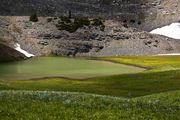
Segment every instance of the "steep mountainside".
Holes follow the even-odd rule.
[[[148,13],[146,17],[146,22],[147,24],[144,29],[151,30],[152,30],[152,28],[162,27],[162,26],[170,24],[173,22],[179,22],[180,20],[179,15],[180,17],[180,0],[152,0],[152,4],[154,1],[155,3],[148,11]]]
[[[97,17],[101,16],[102,17],[113,19],[117,19],[123,21],[125,20],[129,22],[132,26],[140,28],[144,30],[151,30],[160,26],[167,24],[169,24],[175,21],[179,21],[180,9],[179,11],[180,5],[180,1],[178,0],[1,0],[0,9],[0,15],[11,16],[28,16],[33,12],[31,11],[35,11],[37,12],[39,16],[58,16],[67,15],[70,11],[73,17],[74,16],[80,16]],[[131,23],[132,20],[136,22]],[[137,23],[142,23],[140,24]]]
[[[39,16],[58,16],[67,15],[70,11],[73,16],[83,16],[94,17],[101,16],[101,17],[117,19],[123,21],[125,20],[129,22],[133,20],[134,21],[132,25],[133,27],[140,28],[144,30],[151,30],[160,26],[167,24],[169,24],[175,21],[179,21],[180,10],[179,9],[180,5],[180,1],[178,0],[1,0],[0,9],[0,15],[11,16],[29,16],[33,10],[37,11]],[[142,24],[137,24],[140,22]]]
[[[44,17],[39,17],[39,21],[35,23],[29,21],[29,17],[11,17],[12,24],[15,26],[11,26],[11,32],[17,39],[24,49],[36,55],[46,55],[53,54],[57,55],[74,56],[107,56],[130,55],[150,55],[167,53],[171,53],[180,52],[180,41],[165,37],[148,33],[149,32],[139,31],[138,29],[130,27],[126,24],[115,20],[106,20],[102,23],[105,25],[105,29],[102,31],[100,27],[91,25],[89,26],[85,26],[80,28],[74,32],[68,32],[65,30],[59,30],[57,26],[59,24],[60,18],[54,17],[50,18]],[[51,22],[47,20],[52,19]],[[17,30],[18,27],[18,32]]]
[[[8,44],[5,44],[13,48],[15,43],[19,43],[23,49],[37,56],[49,55],[82,56],[108,56],[131,55],[149,55],[171,53],[176,53],[180,52],[180,41],[165,37],[151,34],[144,31],[149,31],[153,29],[175,21],[179,21],[178,17],[180,13],[180,1],[176,0],[172,1],[168,0],[80,0],[20,0],[1,0],[0,9],[0,15],[4,17],[0,18],[1,33],[7,33],[7,35],[0,35],[0,37],[5,36],[2,40]],[[29,21],[29,16],[35,11],[39,17],[39,22],[33,22]],[[70,18],[64,18],[61,16],[69,16]],[[9,41],[9,36],[11,36],[13,40]],[[84,18],[86,19],[79,19]]]

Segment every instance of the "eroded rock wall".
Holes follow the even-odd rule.
[[[0,15],[11,16],[28,16],[35,10],[38,14],[40,16],[57,16],[68,15],[70,11],[73,17],[74,16],[80,16],[97,17],[101,17],[117,19],[131,23],[133,26],[138,27],[144,22],[146,13],[147,11],[151,6],[148,1],[150,0],[1,0],[0,9]]]
[[[21,53],[6,45],[0,43],[0,62],[5,62],[19,60],[26,59],[26,56],[25,56]]]
[[[109,18],[118,19],[122,21],[126,21],[134,27],[149,31],[155,28],[160,27],[164,25],[179,21],[180,9],[180,1],[178,0],[1,0],[0,5],[0,15],[9,16],[29,16],[34,10],[37,11],[38,15],[41,16],[55,16],[68,15],[69,11],[73,16],[77,16],[102,17]]]
[[[10,22],[8,17],[0,17],[0,62],[4,62],[17,60],[26,59],[26,56],[19,52],[14,49],[15,46],[14,45],[17,41],[15,37],[11,34],[9,30],[9,26],[12,25],[8,22]]]
[[[11,16],[29,16],[34,10],[37,11],[38,15],[41,16],[57,16],[68,15],[69,11],[74,16],[102,17],[109,18],[118,19],[122,21],[126,21],[134,27],[149,31],[155,28],[160,27],[164,25],[179,21],[180,9],[180,1],[178,0],[1,0],[0,9],[0,15]]]
[[[151,35],[151,34],[141,31],[141,29],[149,31],[154,28],[159,27],[163,25],[178,21],[179,17],[180,0],[109,0],[1,0],[0,9],[0,16],[7,16],[3,18],[8,18],[9,15],[10,24],[7,24],[9,20],[4,20],[0,23],[1,31],[9,30],[10,34],[15,37],[16,42],[20,43],[23,49],[38,56],[51,54],[73,56],[77,55],[94,56],[107,56],[111,55],[115,56],[122,55],[148,55],[164,53],[180,52],[179,40],[175,40],[160,36]],[[108,19],[105,22],[105,31],[100,31],[99,28],[91,26],[85,26],[72,33],[58,29],[57,24],[60,19],[59,16],[66,15],[67,17],[70,12],[73,17],[79,16],[88,17],[103,17]],[[28,20],[30,15],[31,15],[32,11],[36,11],[39,17],[39,21],[35,23]],[[140,37],[142,36],[147,34],[148,37]],[[51,21],[47,22],[50,17]],[[0,33],[0,37],[2,36]]]

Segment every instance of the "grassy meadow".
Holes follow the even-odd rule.
[[[111,120],[175,120],[179,120],[180,108],[180,56],[140,56],[138,57],[111,57],[99,58],[92,62],[97,62],[98,65],[93,64],[89,64],[89,60],[81,58],[78,65],[77,61],[69,64],[77,64],[75,66],[84,65],[80,61],[88,61],[86,68],[98,67],[95,76],[90,76],[82,74],[83,77],[77,78],[76,74],[70,74],[73,76],[64,76],[68,78],[62,78],[58,77],[50,78],[26,79],[20,79],[0,80],[0,119],[6,120],[10,120],[14,118],[18,120],[35,120],[33,119],[42,120]],[[138,68],[139,70],[135,69],[135,72],[128,72],[128,68],[119,69],[117,66],[117,70],[125,71],[125,73],[118,71],[114,72],[114,66],[122,65],[123,64],[127,67]],[[107,62],[110,67],[112,63],[112,69],[108,66],[103,67],[105,74],[98,75],[99,67],[103,64],[107,65]],[[72,67],[69,67],[69,71],[71,71]],[[111,61],[111,63],[106,61]]]
[[[105,60],[114,62],[127,64],[132,65],[139,66],[147,68],[151,68],[154,71],[162,71],[173,70],[180,69],[180,56],[125,56],[121,57],[106,57],[101,59],[104,60]]]
[[[52,92],[48,91],[41,92],[27,91],[2,91],[0,94],[1,98],[0,101],[0,119],[5,120],[14,120],[14,118],[18,120],[78,120],[179,120],[180,106],[180,102],[179,101],[180,91],[176,91],[141,97],[130,99],[119,97],[113,97],[97,95],[84,93]]]

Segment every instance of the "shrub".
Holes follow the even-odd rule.
[[[88,26],[90,25],[90,20],[87,18],[75,18],[74,23],[75,24],[79,26],[79,27]]]
[[[55,26],[60,30],[65,30],[71,33],[75,32],[78,28],[80,28],[84,26],[89,26],[90,24],[90,20],[87,18],[75,18],[73,23],[70,19],[71,18],[66,17],[62,16],[64,17],[60,17],[61,21],[58,21],[58,25]]]
[[[71,11],[68,11],[68,16],[71,20],[72,16]]]
[[[37,13],[35,12],[33,12],[30,17],[30,21],[35,22],[39,21],[38,20]]]
[[[80,24],[87,26],[91,25],[90,24],[90,20],[87,18],[83,18],[79,19]]]
[[[100,30],[103,31],[104,31],[105,27],[105,25],[103,23],[100,27]]]
[[[64,16],[60,16],[61,21],[67,23],[71,23],[71,21],[69,17]]]
[[[134,24],[136,21],[132,19],[131,18],[130,23]]]
[[[61,22],[55,26],[60,30],[65,30],[71,33],[75,32],[78,28],[79,27],[75,24],[71,23],[72,24],[67,24],[63,22]]]
[[[52,20],[52,18],[47,18],[47,22],[51,22]]]
[[[94,19],[92,21],[92,25],[97,26],[103,25],[103,23],[101,19],[99,18]]]
[[[72,20],[68,17],[62,16],[59,18],[61,19],[56,26],[59,30],[65,30],[71,33],[75,32],[76,30],[84,26],[88,26],[93,25],[94,26],[99,26],[101,31],[104,31],[105,27],[105,25],[104,25],[102,20],[100,18],[96,19],[94,19],[92,20],[92,24],[91,23],[91,21],[87,18],[83,18],[77,17],[73,20],[75,21],[70,21]]]
[[[140,21],[138,21],[138,25],[141,25],[143,23]]]
[[[98,18],[92,20],[92,25],[97,26],[99,26],[101,31],[104,31],[105,27],[104,23],[103,23],[102,19]]]

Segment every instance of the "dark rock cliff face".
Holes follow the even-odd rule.
[[[28,16],[35,10],[38,14],[40,16],[56,16],[67,15],[70,11],[73,16],[79,16],[98,17],[102,17],[109,18],[118,19],[122,21],[126,21],[133,25],[132,26],[144,28],[143,27],[145,19],[146,13],[151,6],[152,6],[148,1],[150,0],[1,0],[0,9],[0,15],[11,16]]]
[[[25,15],[29,15],[32,10],[36,10],[40,15],[45,16],[63,15],[68,13],[68,11],[71,11],[74,15],[93,16],[97,16],[116,17],[120,17],[123,15],[131,15],[136,14],[135,18],[139,13],[143,12],[144,13],[145,12],[143,6],[146,2],[148,0],[1,0],[0,8],[0,14],[3,15],[17,15],[15,16],[21,15],[19,16]]]
[[[101,16],[101,17],[117,19],[123,21],[128,21],[133,27],[140,28],[144,30],[148,30],[148,31],[166,24],[170,24],[171,22],[175,22],[179,21],[180,10],[179,9],[180,5],[180,1],[178,0],[1,0],[0,9],[0,15],[7,16],[28,16],[35,10],[38,14],[40,16],[57,16],[66,15],[70,12],[71,12],[73,16],[82,16],[97,17]]]
[[[70,12],[75,16],[79,16],[100,17],[98,16],[109,18],[117,19],[123,21],[127,21],[134,27],[145,30],[151,30],[157,27],[164,26],[162,25],[168,24],[179,21],[180,10],[178,9],[180,6],[180,1],[178,0],[1,0],[0,9],[0,15],[7,16],[28,16],[31,14],[32,10],[36,10],[37,11],[39,16],[57,16],[66,15]]]
[[[96,17],[100,16],[102,17],[109,18],[118,19],[122,21],[127,21],[134,27],[149,31],[155,28],[160,27],[166,24],[170,24],[171,22],[175,22],[179,21],[180,10],[179,9],[180,5],[180,1],[178,0],[1,0],[0,9],[0,15],[11,16],[29,16],[34,10],[37,11],[38,15],[41,16],[57,16],[66,15],[70,12],[75,16],[83,16]]]
[[[25,56],[21,53],[17,51],[10,47],[3,44],[0,44],[0,62],[5,62],[19,60],[26,59],[26,56]]]

